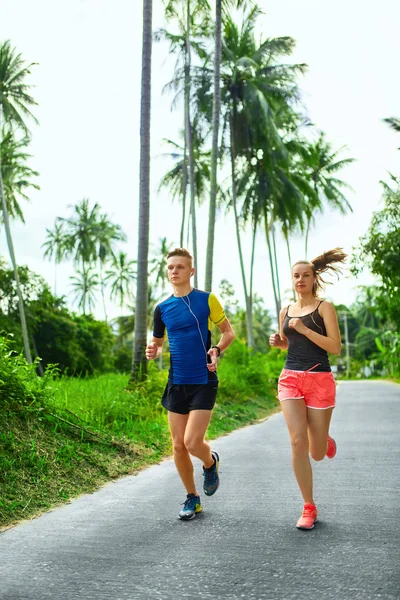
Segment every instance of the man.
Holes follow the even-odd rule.
[[[189,454],[202,460],[204,480],[203,488],[206,495],[211,496],[217,491],[220,482],[218,473],[219,459],[217,452],[211,450],[204,438],[210,421],[217,394],[218,380],[216,372],[217,358],[233,341],[234,333],[221,305],[216,297],[211,293],[193,289],[190,280],[196,270],[192,266],[192,257],[186,249],[176,248],[167,255],[168,278],[175,293],[155,307],[153,337],[146,349],[146,359],[155,359],[162,351],[166,329],[168,334],[171,361],[168,382],[161,402],[167,410],[175,464],[187,493],[187,497],[179,516],[183,521],[193,519],[202,509],[200,497],[195,485],[193,465]],[[211,334],[212,322],[221,330],[222,337],[216,346],[211,347]]]

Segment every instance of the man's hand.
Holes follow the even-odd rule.
[[[269,344],[272,346],[280,347],[282,342],[280,335],[277,333],[273,334],[269,337]]]
[[[150,342],[147,346],[145,351],[146,357],[148,360],[155,359],[157,356],[158,351],[158,347],[156,343],[154,342]]]
[[[308,329],[304,324],[301,319],[297,318],[291,318],[288,323],[289,327],[294,329],[299,333],[305,335]]]
[[[218,350],[215,348],[211,348],[208,352],[207,354],[209,355],[211,359],[211,363],[207,363],[207,367],[209,371],[214,372],[216,371],[217,366]]]

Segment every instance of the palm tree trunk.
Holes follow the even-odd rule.
[[[236,183],[235,162],[235,146],[233,128],[233,119],[232,117],[230,128],[231,163],[232,195],[232,200],[235,222],[236,235],[239,255],[239,259],[244,293],[245,297],[246,311],[247,339],[248,347],[253,348],[254,344],[252,328],[252,307],[247,290],[247,284],[240,236],[239,223],[239,218],[237,208]],[[234,105],[234,115],[236,113]]]
[[[190,0],[187,0],[186,25],[186,55],[185,78],[185,103],[186,125],[186,136],[189,159],[189,174],[190,196],[190,206],[192,230],[192,235],[193,265],[195,269],[194,280],[194,287],[198,286],[197,263],[197,226],[196,222],[195,191],[195,169],[193,149],[193,143],[192,128],[190,114],[190,86],[191,64],[190,31]]]
[[[7,206],[5,198],[1,165],[1,153],[0,156],[0,192],[2,209],[5,229],[7,242],[8,247],[13,268],[17,291],[20,319],[26,360],[30,365],[32,362],[32,358],[29,343],[29,339],[25,313],[23,299],[21,291],[17,264],[15,256],[9,220]],[[2,106],[0,103],[0,138],[2,131]]]
[[[135,317],[135,333],[134,348],[131,379],[137,381],[143,380],[147,373],[147,363],[144,351],[146,346],[147,336],[148,288],[148,257],[149,235],[150,189],[150,135],[151,101],[151,69],[152,47],[152,0],[143,0],[143,28],[142,61],[141,104],[141,137],[140,170],[139,213],[138,233],[137,286]]]
[[[182,217],[180,233],[180,247],[184,247],[184,232],[186,217],[186,209],[187,187],[187,146],[186,137],[185,135],[184,148],[183,170],[182,177]],[[184,130],[186,126],[184,123]],[[185,119],[186,117],[186,111],[185,113]]]
[[[221,98],[220,83],[221,50],[222,40],[221,36],[222,18],[222,0],[216,0],[216,19],[215,42],[214,82],[213,113],[213,132],[212,145],[210,195],[210,201],[208,227],[208,236],[206,262],[205,290],[211,291],[212,287],[213,263],[213,258],[215,231],[216,211],[217,185],[217,175],[219,140],[219,127]]]
[[[310,231],[311,223],[311,219],[310,217],[307,221],[306,235],[305,238],[305,260],[307,260],[308,252],[308,240]]]
[[[255,250],[255,245],[256,237],[258,222],[258,218],[259,217],[255,216],[253,225],[252,242],[251,260],[250,269],[250,278],[249,295],[249,299],[251,307],[253,306],[253,278],[254,272]]]
[[[281,308],[281,301],[280,282],[278,265],[277,258],[276,244],[275,235],[275,227],[273,221],[272,224],[271,229],[274,259],[275,271],[276,285],[279,310],[280,312]]]
[[[265,214],[265,227],[267,246],[268,244],[269,258],[272,284],[276,310],[277,318],[277,323],[279,327],[279,321],[280,312],[277,292],[276,285],[276,280],[275,276],[273,256],[270,238],[270,226],[268,222],[268,218]]]
[[[289,235],[287,231],[286,232],[285,230],[284,235],[286,242],[288,256],[289,264],[290,270],[292,266],[291,252],[290,249]],[[293,297],[292,295],[293,301],[296,301],[296,294],[292,283],[292,289]]]
[[[103,274],[102,261],[100,260],[99,268],[100,280],[100,286],[102,301],[105,319],[106,324],[108,322],[107,315],[105,300],[104,287]]]

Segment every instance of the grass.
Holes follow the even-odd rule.
[[[152,364],[148,381],[131,391],[127,391],[128,375],[109,374],[86,379],[66,378],[36,382],[37,377],[25,367],[15,391],[13,403],[4,403],[5,396],[0,398],[3,405],[0,414],[0,529],[24,519],[31,518],[80,494],[92,492],[111,479],[135,473],[171,454],[171,447],[166,412],[161,406],[160,400],[167,376],[166,372],[160,372]],[[241,350],[236,348],[233,352],[232,361],[222,361],[220,372],[220,389],[207,438],[212,439],[263,418],[275,411],[278,403],[275,398],[276,369],[280,364],[256,355],[249,361]],[[16,380],[14,368],[10,382],[15,388]],[[6,375],[2,376],[7,383]]]

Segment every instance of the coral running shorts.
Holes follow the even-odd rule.
[[[336,391],[336,384],[332,372],[298,371],[283,369],[278,382],[278,398],[281,402],[290,399],[304,399],[307,407],[317,409],[326,409],[335,407]]]

